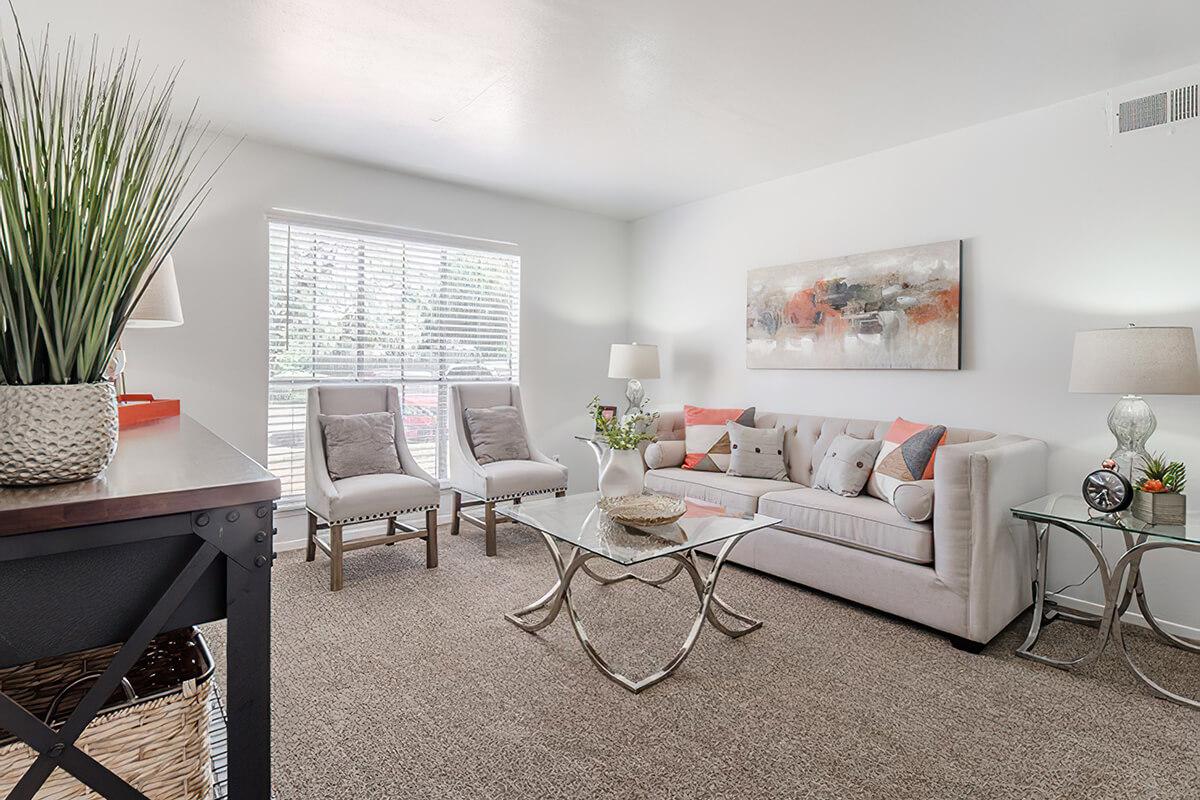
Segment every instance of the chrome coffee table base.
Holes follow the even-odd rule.
[[[601,673],[614,682],[635,694],[666,679],[684,662],[694,647],[706,621],[723,634],[736,639],[761,627],[762,622],[735,611],[715,594],[717,580],[730,552],[744,534],[725,540],[711,567],[705,572],[693,550],[661,556],[676,562],[670,572],[661,578],[648,579],[629,573],[610,578],[599,575],[588,568],[587,561],[602,557],[578,547],[571,547],[565,560],[553,537],[543,532],[543,537],[550,552],[558,577],[554,585],[540,598],[529,605],[505,615],[506,619],[528,633],[536,633],[552,623],[564,606],[580,645]],[[662,586],[685,571],[692,581],[699,603],[699,609],[679,650],[662,668],[639,680],[631,678],[614,670],[600,654],[592,643],[571,600],[570,585],[575,574],[581,570],[606,586],[632,579],[652,586]],[[545,611],[539,620],[530,621],[525,618],[537,611]],[[736,624],[727,624],[718,615],[718,611],[735,620]]]
[[[1111,569],[1100,547],[1079,528],[1064,521],[1038,522],[1027,520],[1036,543],[1037,562],[1034,586],[1034,613],[1029,634],[1017,651],[1019,656],[1061,669],[1072,670],[1090,666],[1099,658],[1110,638],[1114,639],[1118,650],[1128,668],[1154,695],[1200,711],[1200,701],[1171,692],[1146,675],[1133,659],[1120,620],[1135,599],[1140,613],[1152,631],[1172,645],[1186,651],[1200,654],[1200,643],[1181,638],[1164,630],[1152,613],[1141,575],[1141,559],[1152,550],[1169,548],[1200,553],[1200,542],[1157,538],[1151,540],[1143,533],[1136,536],[1130,531],[1123,531],[1126,551]],[[1046,582],[1049,528],[1050,524],[1069,532],[1086,544],[1097,563],[1105,594],[1105,606],[1102,614],[1094,615],[1064,610],[1046,598]],[[1057,619],[1065,619],[1089,625],[1098,629],[1090,650],[1077,658],[1065,660],[1055,659],[1032,652],[1045,625]]]

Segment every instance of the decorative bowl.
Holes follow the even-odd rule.
[[[642,528],[669,525],[677,521],[686,513],[687,507],[683,500],[671,496],[649,494],[606,498],[602,498],[597,502],[598,507],[616,521],[625,525]]]

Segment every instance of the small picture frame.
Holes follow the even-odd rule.
[[[617,407],[615,406],[602,405],[600,407],[600,414],[603,419],[607,421],[611,421],[617,417]],[[598,424],[595,430],[600,431],[601,429]]]

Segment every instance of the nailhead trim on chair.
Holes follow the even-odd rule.
[[[327,520],[329,524],[344,525],[385,519],[387,518],[420,511],[421,512],[438,509],[440,504],[433,504],[401,510],[390,511],[372,515],[364,515],[336,520]],[[317,512],[306,507],[306,509],[321,519],[326,519]]]
[[[478,498],[486,502],[494,502],[534,495],[548,493],[563,491],[567,490],[567,486],[562,486],[543,490],[534,490],[503,495],[492,497],[483,497],[468,490],[455,488],[452,490]]]

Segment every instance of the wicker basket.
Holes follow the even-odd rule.
[[[214,663],[197,629],[185,629],[158,636],[127,676],[121,691],[116,691],[75,744],[152,800],[212,800],[213,786],[208,727],[208,700]],[[118,651],[119,646],[109,646],[0,670],[0,691],[55,728],[65,720]],[[13,786],[35,760],[36,752],[18,740],[0,737],[0,787]],[[82,785],[63,770],[56,770],[35,796],[39,800],[102,800],[101,796]]]

